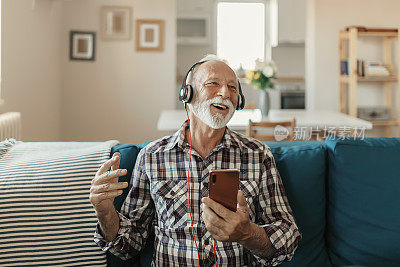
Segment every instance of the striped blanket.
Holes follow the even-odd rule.
[[[113,140],[105,142],[23,142],[10,139],[0,143],[0,266],[106,266],[106,260],[105,253],[93,242],[93,236],[97,220],[92,206],[89,200],[89,192],[91,181],[99,167],[109,158],[111,149],[119,141]]]

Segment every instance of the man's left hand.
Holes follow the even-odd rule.
[[[251,226],[249,217],[249,213],[246,201],[242,193],[239,189],[237,197],[238,204],[237,211],[234,212],[226,208],[222,205],[207,197],[202,198],[202,219],[204,222],[207,229],[217,241],[222,241],[237,242],[241,243],[251,236]]]

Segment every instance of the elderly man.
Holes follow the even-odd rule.
[[[144,246],[150,231],[155,230],[155,253],[152,265],[161,266],[211,266],[215,264],[225,266],[277,265],[283,261],[291,259],[301,238],[270,149],[263,143],[230,130],[226,125],[232,116],[237,106],[242,105],[244,100],[236,74],[227,64],[214,56],[207,56],[191,68],[185,80],[179,99],[187,102],[190,110],[189,118],[176,133],[153,142],[143,148],[139,154],[131,181],[132,187],[119,213],[113,207],[113,200],[127,184],[118,182],[118,177],[126,174],[126,170],[119,169],[119,153],[100,167],[92,183],[90,199],[95,209],[99,221],[95,234],[95,240],[98,245],[123,259],[135,256]],[[239,192],[237,196],[238,207],[236,212],[231,211],[208,197],[209,171],[215,169],[229,169],[235,168],[240,170]]]

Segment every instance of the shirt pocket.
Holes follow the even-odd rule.
[[[152,190],[160,225],[160,227],[165,228],[177,228],[186,225],[188,217],[187,206],[187,181],[161,180],[163,181],[155,181],[153,184],[153,188]]]
[[[254,222],[256,218],[257,209],[256,207],[258,204],[258,200],[260,192],[259,185],[256,181],[248,180],[241,180],[239,184],[239,189],[242,191],[247,203],[249,211],[250,219],[250,220]]]

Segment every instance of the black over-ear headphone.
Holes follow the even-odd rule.
[[[201,61],[196,63],[189,69],[182,83],[182,85],[179,94],[179,100],[186,104],[191,102],[191,101],[193,97],[193,89],[192,85],[186,83],[189,75],[193,70],[196,66],[200,65],[205,62],[208,62],[206,61]],[[240,110],[244,108],[245,103],[245,99],[243,94],[239,80],[238,81],[238,100],[236,110]]]

